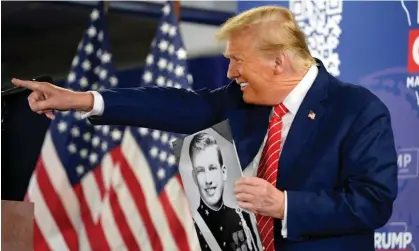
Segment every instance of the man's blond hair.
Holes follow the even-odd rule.
[[[296,22],[293,15],[288,9],[278,6],[264,6],[253,8],[227,20],[221,27],[217,35],[218,40],[228,40],[231,36],[243,34],[250,34],[254,35],[256,48],[264,53],[272,54],[276,55],[282,52],[291,52],[294,57],[292,63],[294,69],[307,68],[316,63],[314,59],[311,55],[306,42],[306,37]]]

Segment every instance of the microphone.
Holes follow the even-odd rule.
[[[4,90],[1,91],[1,97],[11,95],[17,94],[22,92],[29,89],[26,89],[28,88],[14,86],[14,87]],[[53,79],[51,76],[47,75],[42,75],[31,79],[32,81],[43,82],[47,82],[53,84],[54,84]]]

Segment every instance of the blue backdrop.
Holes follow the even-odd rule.
[[[391,113],[392,120],[399,157],[398,161],[399,169],[399,195],[395,205],[393,215],[385,227],[376,231],[375,240],[376,250],[419,250],[419,100],[419,24],[418,1],[373,1],[369,2],[359,1],[326,0],[320,1],[292,1],[260,2],[238,2],[238,11],[266,4],[278,4],[291,8],[304,31],[309,37],[308,41],[313,54],[323,60],[331,73],[343,80],[367,87],[385,102]]]

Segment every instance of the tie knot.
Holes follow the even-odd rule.
[[[273,112],[274,110],[273,117],[274,118],[282,118],[282,116],[284,116],[288,111],[288,110],[283,103],[280,103],[280,104],[274,107]]]

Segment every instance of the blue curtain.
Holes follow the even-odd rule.
[[[188,60],[188,65],[189,71],[192,75],[194,80],[193,87],[196,90],[204,88],[215,88],[220,87],[230,82],[226,77],[228,65],[228,61],[224,56],[218,55],[214,56],[201,57]],[[139,82],[142,78],[142,68],[133,68],[127,70],[119,71],[117,74],[119,80],[124,86],[131,87],[135,87],[139,85]]]

